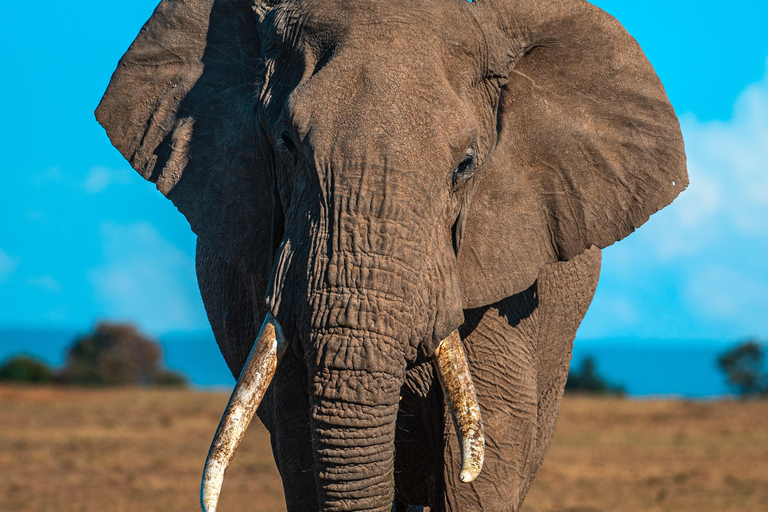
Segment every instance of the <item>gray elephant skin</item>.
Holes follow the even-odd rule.
[[[289,511],[388,511],[423,505],[433,511],[518,511],[552,439],[576,331],[594,295],[600,272],[601,249],[628,235],[688,186],[680,125],[660,81],[636,42],[613,17],[583,0],[251,0],[163,0],[121,60],[95,114],[116,148],[184,214],[197,236],[197,274],[204,304],[219,347],[234,376],[239,376],[268,312],[282,325],[287,348],[257,413],[269,432]],[[459,329],[485,428],[485,464],[474,482],[459,482],[462,454],[453,419],[431,361],[439,342]]]

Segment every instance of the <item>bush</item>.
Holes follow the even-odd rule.
[[[720,355],[717,360],[717,364],[725,375],[727,384],[743,398],[768,395],[768,377],[764,372],[764,348],[757,340],[749,339],[742,342],[732,349]]]
[[[141,334],[133,325],[124,324],[98,323],[93,332],[77,339],[67,352],[66,363],[59,377],[64,383],[82,385],[161,385],[182,386],[186,385],[186,378],[180,374],[166,371],[160,367],[161,351],[157,343]]]
[[[187,384],[187,377],[180,373],[173,371],[160,371],[153,377],[152,385],[166,387],[185,387]]]
[[[571,369],[565,386],[565,390],[585,393],[598,394],[614,394],[623,395],[625,392],[623,387],[611,385],[602,377],[597,372],[597,365],[595,361],[592,357],[587,357],[581,361],[580,370]]]
[[[52,382],[54,378],[54,374],[47,364],[40,360],[24,355],[19,355],[6,360],[0,367],[0,381],[6,382],[27,383],[32,383],[39,384]]]

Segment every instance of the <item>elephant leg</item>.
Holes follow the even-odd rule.
[[[445,463],[443,472],[445,488],[443,508],[449,512],[493,511],[500,512],[517,510],[517,504],[531,465],[530,458],[537,431],[537,394],[536,371],[537,289],[535,285],[528,289],[489,307],[465,311],[465,323],[460,330],[482,414],[486,445],[484,467],[474,482],[463,483],[458,480],[461,467],[461,450],[448,407],[444,408],[444,447]]]
[[[538,278],[539,298],[539,331],[537,347],[538,431],[532,459],[534,464],[523,496],[533,481],[543,461],[552,439],[569,369],[574,339],[578,328],[593,298],[599,279],[601,264],[601,250],[594,247],[573,260],[547,265],[541,271]]]
[[[469,512],[473,511],[514,512],[519,510],[526,493],[537,473],[551,440],[570,360],[573,339],[594,293],[599,275],[600,250],[591,250],[569,262],[555,263],[542,269],[538,281],[527,290],[488,307],[465,311],[465,324],[460,329],[482,413],[486,442],[486,455],[484,467],[477,479],[470,483],[459,483],[461,451],[449,411],[444,408],[445,450],[443,509],[450,512]]]

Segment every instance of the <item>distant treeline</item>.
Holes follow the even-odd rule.
[[[718,357],[717,362],[718,366],[725,375],[728,386],[742,398],[759,397],[768,397],[768,375],[765,368],[765,346],[756,339],[746,339],[730,350],[725,352]]]
[[[7,359],[0,367],[0,381],[22,383],[75,385],[80,386],[123,386],[127,385],[158,386],[187,386],[187,378],[179,372],[169,371],[162,366],[162,352],[157,342],[143,335],[134,325],[102,322],[97,324],[92,332],[76,338],[66,351],[66,361],[61,369],[52,368],[42,361],[25,355],[20,355]]]
[[[764,344],[755,339],[745,339],[717,357],[716,362],[718,367],[724,375],[727,385],[741,398],[768,397],[768,372],[766,372],[765,351]],[[623,387],[607,382],[597,371],[597,364],[594,358],[588,357],[583,360],[578,368],[571,367],[565,389],[569,391],[597,394],[615,394],[622,395],[626,392]]]
[[[597,371],[597,364],[594,358],[587,357],[583,359],[579,368],[571,368],[568,377],[565,387],[565,391],[594,394],[605,394],[624,395],[625,391],[623,387],[607,382]]]
[[[187,386],[188,378],[179,372],[166,370],[162,362],[162,352],[158,343],[142,334],[136,327],[130,324],[101,322],[96,325],[92,332],[75,338],[66,351],[65,364],[60,368],[52,368],[41,360],[25,355],[12,356],[0,365],[0,382],[7,382],[88,386],[116,386],[131,385],[154,386]],[[765,345],[756,339],[745,339],[717,356],[716,363],[734,394],[743,398],[758,397],[768,397],[768,375],[765,358]],[[565,387],[568,392],[624,395],[624,386],[607,381],[598,371],[596,358],[587,356],[577,365],[571,367]]]

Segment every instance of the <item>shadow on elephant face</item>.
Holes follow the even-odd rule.
[[[687,186],[684,149],[677,118],[655,73],[638,46],[615,19],[583,0],[387,1],[315,0],[309,1],[163,0],[120,62],[96,114],[116,148],[185,215],[198,238],[198,279],[211,324],[233,373],[238,374],[267,311],[280,321],[294,352],[308,370],[315,472],[321,504],[340,504],[349,493],[375,488],[391,498],[391,455],[371,463],[351,458],[347,463],[373,475],[367,486],[351,484],[355,473],[332,467],[334,430],[354,428],[338,407],[381,432],[380,445],[391,451],[398,397],[408,365],[432,356],[438,343],[463,324],[462,334],[469,337],[488,306],[517,295],[535,298],[507,320],[513,328],[537,309],[536,282],[543,267],[576,258],[591,247],[603,248],[628,235]],[[375,509],[377,497],[359,498]]]

